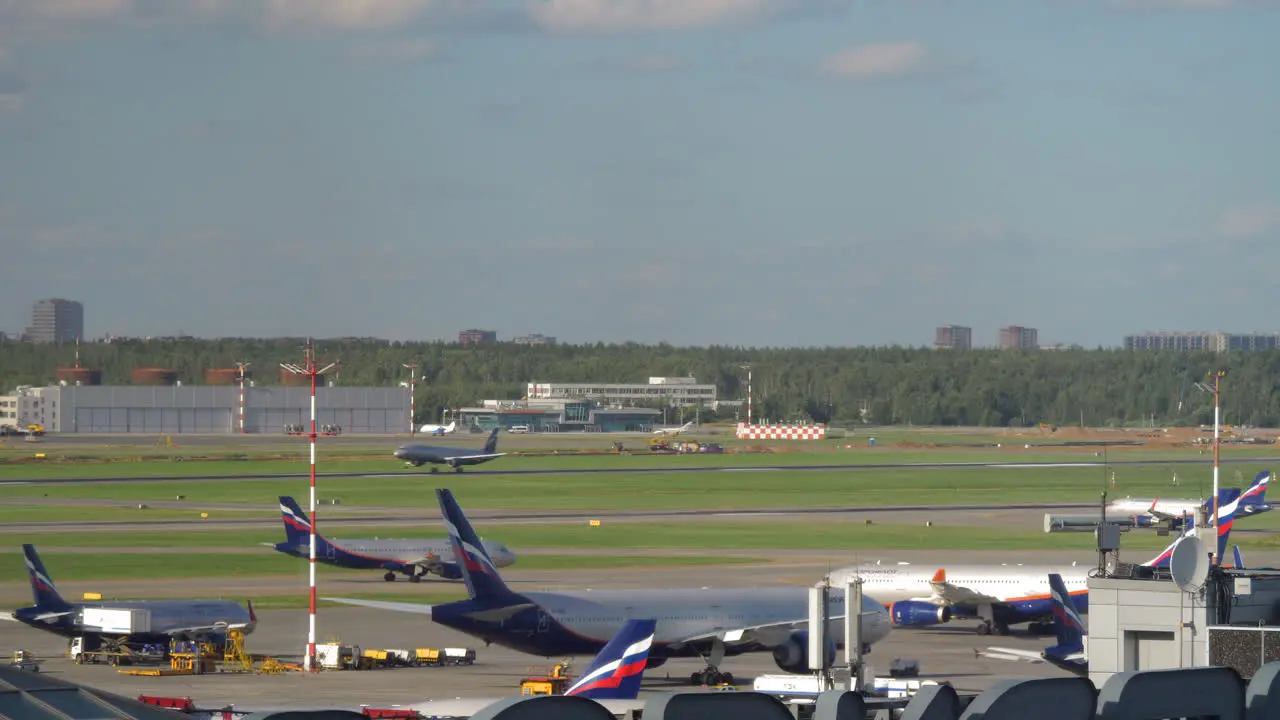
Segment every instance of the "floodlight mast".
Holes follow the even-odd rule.
[[[1220,396],[1220,385],[1222,378],[1227,377],[1228,369],[1220,369],[1210,372],[1214,381],[1213,389],[1214,399],[1214,435],[1213,458],[1213,528],[1218,528],[1219,516],[1220,430],[1221,413]],[[1216,557],[1217,546],[1213,548],[1216,562],[1221,562],[1221,558]]]
[[[238,423],[238,432],[242,434],[246,432],[245,425],[245,392],[246,370],[252,363],[241,361],[235,363],[238,369],[239,379]]]
[[[409,393],[409,433],[412,438],[415,434],[415,428],[416,424],[415,419],[415,370],[418,363],[406,363],[401,366],[410,369]]]
[[[309,437],[310,445],[310,522],[309,545],[309,616],[307,650],[304,660],[304,671],[314,671],[318,669],[315,662],[316,646],[316,574],[317,559],[316,530],[316,442],[317,438],[316,419],[316,386],[317,378],[340,364],[336,361],[318,370],[309,338],[305,346],[305,361],[302,366],[286,363],[279,364],[282,368],[293,374],[308,376],[311,384],[310,407],[310,433],[289,433],[293,435],[305,434]],[[326,432],[325,435],[335,435],[337,432]]]

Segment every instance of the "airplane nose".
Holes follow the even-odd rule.
[[[394,457],[401,458],[404,456],[405,450],[403,447],[396,449],[393,454]]]

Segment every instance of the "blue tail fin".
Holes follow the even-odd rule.
[[[1058,645],[1057,650],[1064,654],[1083,651],[1084,624],[1061,576],[1055,573],[1049,575],[1050,592],[1053,609],[1054,626]]]
[[[72,606],[62,598],[57,591],[52,580],[32,544],[23,544],[23,550],[33,592],[35,606],[41,610],[62,611],[68,609]]]
[[[1240,500],[1238,498],[1227,504],[1218,508],[1218,524],[1215,531],[1217,541],[1214,550],[1214,563],[1220,566],[1227,550],[1229,537]],[[1185,529],[1181,536],[1154,558],[1143,565],[1151,567],[1169,567],[1173,549],[1183,538],[1198,533],[1193,518],[1185,517],[1183,525]]]
[[[280,510],[286,534],[286,540],[291,545],[308,545],[310,541],[311,525],[307,515],[298,505],[292,497],[286,496],[279,496],[279,503]]]
[[[637,620],[633,619],[627,621],[621,629],[596,656],[586,670],[564,694],[592,699],[613,699],[632,700],[638,697],[642,677],[654,637],[656,621],[652,619]]]
[[[505,584],[498,573],[495,565],[449,490],[437,488],[436,493],[454,554],[471,598],[478,600],[504,600],[515,595]]]
[[[494,428],[487,439],[483,449],[483,454],[491,454],[496,452],[497,444],[498,440],[499,428]]]
[[[1236,569],[1245,569],[1245,567],[1241,552],[1238,546],[1233,546],[1234,565]]]

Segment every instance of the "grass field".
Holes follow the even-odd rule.
[[[264,548],[261,555],[221,554],[195,551],[181,554],[69,552],[57,548],[69,547],[65,542],[46,550],[37,545],[41,558],[55,580],[131,580],[224,577],[254,577],[284,575],[307,576],[307,563],[302,559],[289,557]],[[669,557],[627,556],[531,555],[519,558],[519,567],[530,570],[601,569],[620,567],[682,566],[740,564],[753,561],[746,558],[729,558],[713,556],[673,556]],[[10,560],[0,563],[0,582],[22,582],[28,577],[17,547],[0,553],[10,555]],[[361,571],[323,567],[323,572],[348,573]]]
[[[771,507],[873,507],[889,505],[927,505],[1096,502],[1106,481],[1110,496],[1208,496],[1210,474],[1196,465],[1146,465],[1103,468],[1053,467],[842,470],[822,471],[708,472],[599,475],[453,475],[362,478],[324,478],[318,485],[320,499],[337,499],[342,503],[331,511],[340,516],[363,507],[421,507],[425,517],[435,519],[434,487],[450,487],[464,508],[585,511],[764,508]],[[258,480],[229,479],[214,481],[169,481],[72,485],[0,485],[0,499],[29,506],[39,506],[44,498],[112,501],[132,505],[174,500],[178,494],[197,516],[205,504],[242,504],[244,512],[258,508],[273,516],[279,495],[308,496],[306,479]],[[1224,468],[1222,483],[1243,488],[1264,465],[1245,463]],[[66,520],[84,519],[84,507],[66,509]],[[14,505],[0,505],[0,519],[19,519],[6,509]],[[48,504],[50,520],[60,519],[61,508]],[[235,513],[231,510],[208,510],[212,514]]]

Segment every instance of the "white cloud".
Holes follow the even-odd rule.
[[[859,46],[834,53],[824,60],[821,66],[826,73],[845,79],[860,81],[909,76],[925,72],[931,68],[932,62],[929,54],[923,46],[917,43],[889,43]]]
[[[1280,203],[1269,205],[1259,205],[1231,209],[1222,216],[1218,223],[1218,230],[1222,235],[1232,238],[1253,238],[1275,231],[1280,231]]]
[[[533,0],[528,9],[536,23],[547,30],[563,32],[688,29],[740,22],[755,19],[796,3],[792,0]]]
[[[373,43],[359,46],[351,50],[350,54],[352,58],[360,60],[395,62],[409,62],[431,58],[438,52],[433,44],[425,40],[412,40],[412,41]]]
[[[430,0],[266,0],[265,10],[267,26],[274,29],[336,29],[357,30],[380,29],[402,25],[415,19],[432,4]]]

